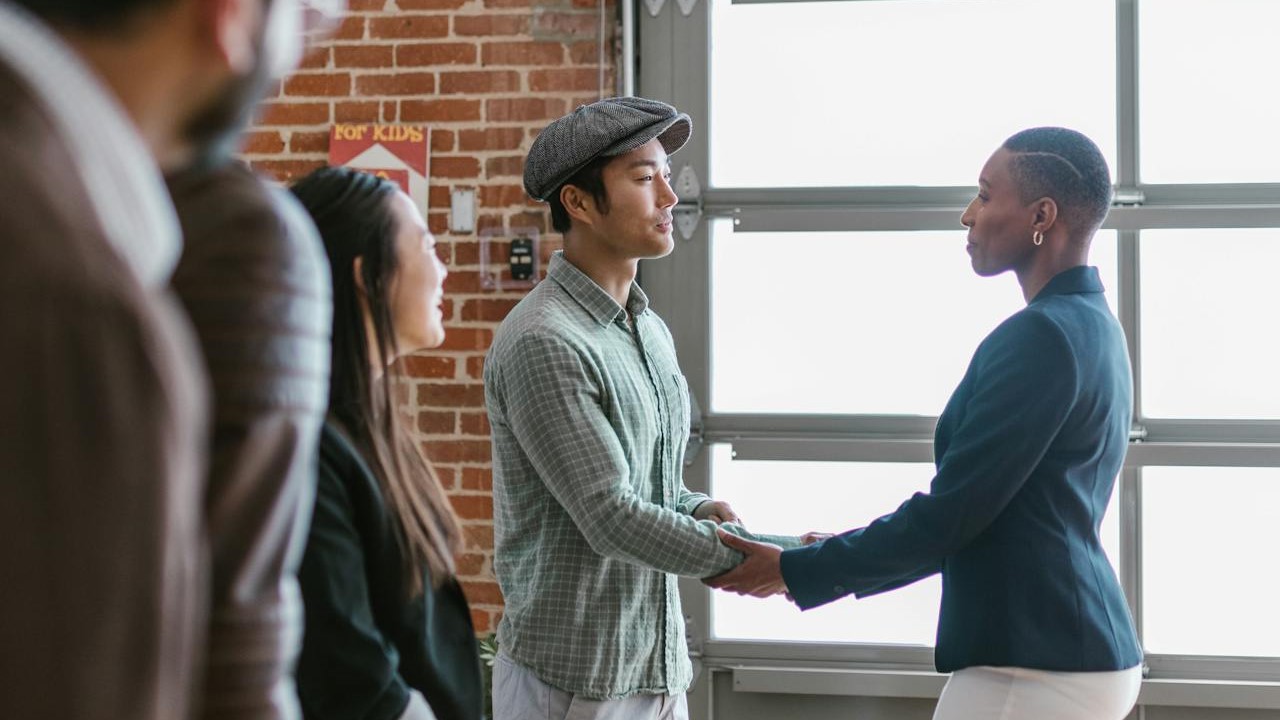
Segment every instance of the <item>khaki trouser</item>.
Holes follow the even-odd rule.
[[[546,684],[529,670],[499,652],[493,670],[493,720],[689,720],[686,695],[638,695],[618,700],[596,700],[573,694]]]

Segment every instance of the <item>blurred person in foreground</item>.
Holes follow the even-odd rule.
[[[0,525],[5,531],[0,570],[7,587],[0,595],[0,717],[135,720],[188,717],[196,706],[207,635],[208,544],[203,514],[208,399],[205,374],[190,327],[167,286],[182,249],[178,223],[161,174],[224,157],[269,79],[288,73],[299,57],[304,33],[316,27],[317,3],[294,0],[0,0],[0,237],[8,255],[0,267],[0,287],[7,310],[0,315],[0,373],[14,382],[0,398]]]

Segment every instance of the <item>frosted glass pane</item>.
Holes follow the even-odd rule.
[[[1280,265],[1280,229],[1199,229],[1195,230],[1151,230],[1141,233],[1142,412],[1146,417],[1251,419],[1280,418],[1280,393],[1276,375],[1280,362],[1280,342],[1274,328],[1280,301],[1275,292],[1275,274]]]
[[[970,186],[988,156],[1012,133],[1038,125],[1061,125],[1081,131],[1098,143],[1114,170],[1116,157],[1115,82],[1115,8],[1113,0],[901,0],[890,2],[787,2],[733,5],[729,0],[712,0],[710,123],[711,183],[721,187],[764,187],[870,185]]]
[[[1280,623],[1276,622],[1276,597],[1280,586],[1275,577],[1276,548],[1280,546],[1280,468],[1151,467],[1143,469],[1143,610],[1144,642],[1148,653],[1205,655],[1280,656]]]
[[[809,531],[838,532],[859,527],[895,509],[914,492],[927,491],[934,472],[933,464],[905,463],[768,462],[732,460],[730,445],[713,445],[712,450],[712,496],[729,501],[750,528],[766,533],[799,535]],[[850,597],[803,613],[782,597],[763,600],[713,592],[713,633],[718,638],[929,645],[934,644],[940,596],[940,578],[935,576],[903,588],[861,600]],[[1102,525],[1103,544],[1113,563],[1118,559],[1119,527],[1114,501],[1109,507]]]
[[[713,446],[713,495],[729,502],[750,528],[774,534],[802,534],[808,531],[838,532],[859,527],[892,510],[913,493],[927,489],[933,473],[932,464],[776,462],[732,461],[728,444]],[[760,600],[719,592],[712,592],[713,632],[717,638],[930,645],[935,642],[941,583],[937,575],[904,588],[862,600],[850,597],[804,613],[782,597]]]
[[[1012,272],[992,279],[975,276],[964,248],[966,232],[734,233],[730,221],[717,221],[712,227],[712,408],[718,412],[939,415],[959,381],[980,341],[1004,319],[1026,305]],[[1106,288],[1116,287],[1116,233],[1107,230],[1096,237],[1091,262],[1098,265]]]
[[[1141,181],[1148,183],[1280,182],[1280,144],[1275,129],[1280,123],[1280,94],[1274,92],[1276,68],[1280,66],[1280,43],[1276,43],[1276,28],[1280,26],[1280,3],[1273,0],[1145,0],[1139,4],[1139,77]]]

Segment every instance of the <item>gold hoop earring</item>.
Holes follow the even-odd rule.
[[[1044,234],[1040,231],[1033,231],[1033,243],[1036,247],[1042,245],[1044,238]]]

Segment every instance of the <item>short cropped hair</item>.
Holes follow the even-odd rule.
[[[1101,151],[1093,141],[1077,131],[1058,127],[1038,127],[1019,132],[1007,139],[1002,147],[1012,153],[1011,170],[1023,202],[1028,203],[1042,197],[1050,197],[1057,203],[1060,215],[1075,233],[1090,234],[1102,224],[1110,207],[1112,191],[1109,169]]]
[[[571,177],[551,194],[547,199],[551,212],[551,220],[554,230],[562,234],[568,232],[571,226],[571,219],[560,199],[560,194],[565,186],[572,185],[591,195],[602,213],[607,214],[609,210],[609,200],[603,177],[604,168],[615,158],[602,156],[594,159]]]

